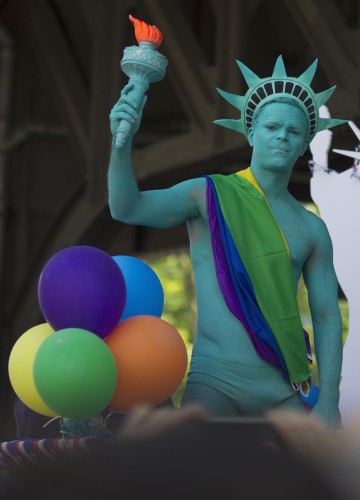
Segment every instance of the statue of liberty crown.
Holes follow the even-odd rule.
[[[240,119],[225,119],[215,120],[214,123],[231,129],[247,136],[248,131],[252,125],[252,121],[256,110],[263,106],[266,103],[279,97],[285,97],[293,99],[300,105],[309,121],[309,143],[317,132],[348,122],[348,120],[319,118],[319,108],[328,101],[336,86],[317,94],[312,89],[310,85],[314,76],[317,66],[317,59],[313,62],[305,72],[297,78],[287,76],[282,56],[280,55],[277,60],[274,68],[272,76],[261,79],[245,65],[239,61],[236,61],[244,77],[249,88],[244,96],[233,94],[217,88],[218,91],[226,100],[240,111]]]

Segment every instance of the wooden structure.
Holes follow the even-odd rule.
[[[106,177],[110,146],[108,115],[127,79],[118,66],[124,46],[136,44],[132,25],[128,20],[128,13],[162,29],[164,41],[159,50],[170,60],[165,80],[151,86],[142,125],[134,146],[135,173],[142,188],[165,187],[187,178],[213,172],[231,172],[248,165],[251,151],[245,138],[211,123],[217,118],[236,117],[235,111],[216,92],[216,86],[233,93],[244,93],[247,89],[234,60],[240,59],[262,77],[271,73],[277,55],[282,54],[289,74],[300,75],[317,56],[320,62],[313,86],[318,93],[337,83],[337,89],[329,104],[332,116],[360,122],[359,1],[352,0],[221,0],[0,0],[0,337],[1,366],[0,379],[0,401],[4,422],[9,418],[11,394],[7,373],[7,360],[14,341],[27,329],[43,321],[37,302],[37,282],[43,266],[50,257],[62,248],[79,244],[93,245],[113,254],[133,254],[171,249],[187,244],[185,226],[165,231],[122,225],[111,220],[107,205]],[[299,199],[309,200],[308,153],[302,159],[293,173],[290,188]],[[346,125],[334,130],[333,146],[350,150],[356,146],[356,139]],[[335,170],[349,168],[349,162],[330,152],[330,164]]]

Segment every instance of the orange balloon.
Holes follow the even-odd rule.
[[[115,328],[104,340],[114,356],[117,367],[118,377],[115,393],[109,405],[112,411],[127,412],[139,404],[148,404],[155,405],[164,401],[174,393],[182,381],[187,369],[187,351],[183,340],[178,331],[169,323],[158,317],[146,315],[140,315],[131,317],[118,324]]]

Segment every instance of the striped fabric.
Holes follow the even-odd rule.
[[[28,465],[42,465],[51,462],[55,462],[67,456],[74,455],[80,456],[85,454],[89,454],[95,451],[100,441],[96,436],[76,439],[68,439],[58,438],[54,439],[24,440],[17,440],[0,443],[0,470],[5,471],[10,471],[16,468],[26,467]]]
[[[248,333],[258,354],[267,361],[281,369],[284,377],[292,382],[295,389],[308,388],[307,381],[311,375],[311,353],[307,335],[302,328],[294,286],[289,251],[285,238],[278,226],[264,195],[258,186],[249,169],[230,175],[213,175],[207,177],[207,206],[214,259],[219,285],[225,300],[230,310],[241,322]]]

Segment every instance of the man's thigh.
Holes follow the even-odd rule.
[[[188,404],[198,404],[204,407],[209,412],[210,416],[218,417],[239,416],[240,412],[230,397],[227,396],[215,388],[201,382],[192,381],[187,383],[182,399],[181,406]]]

